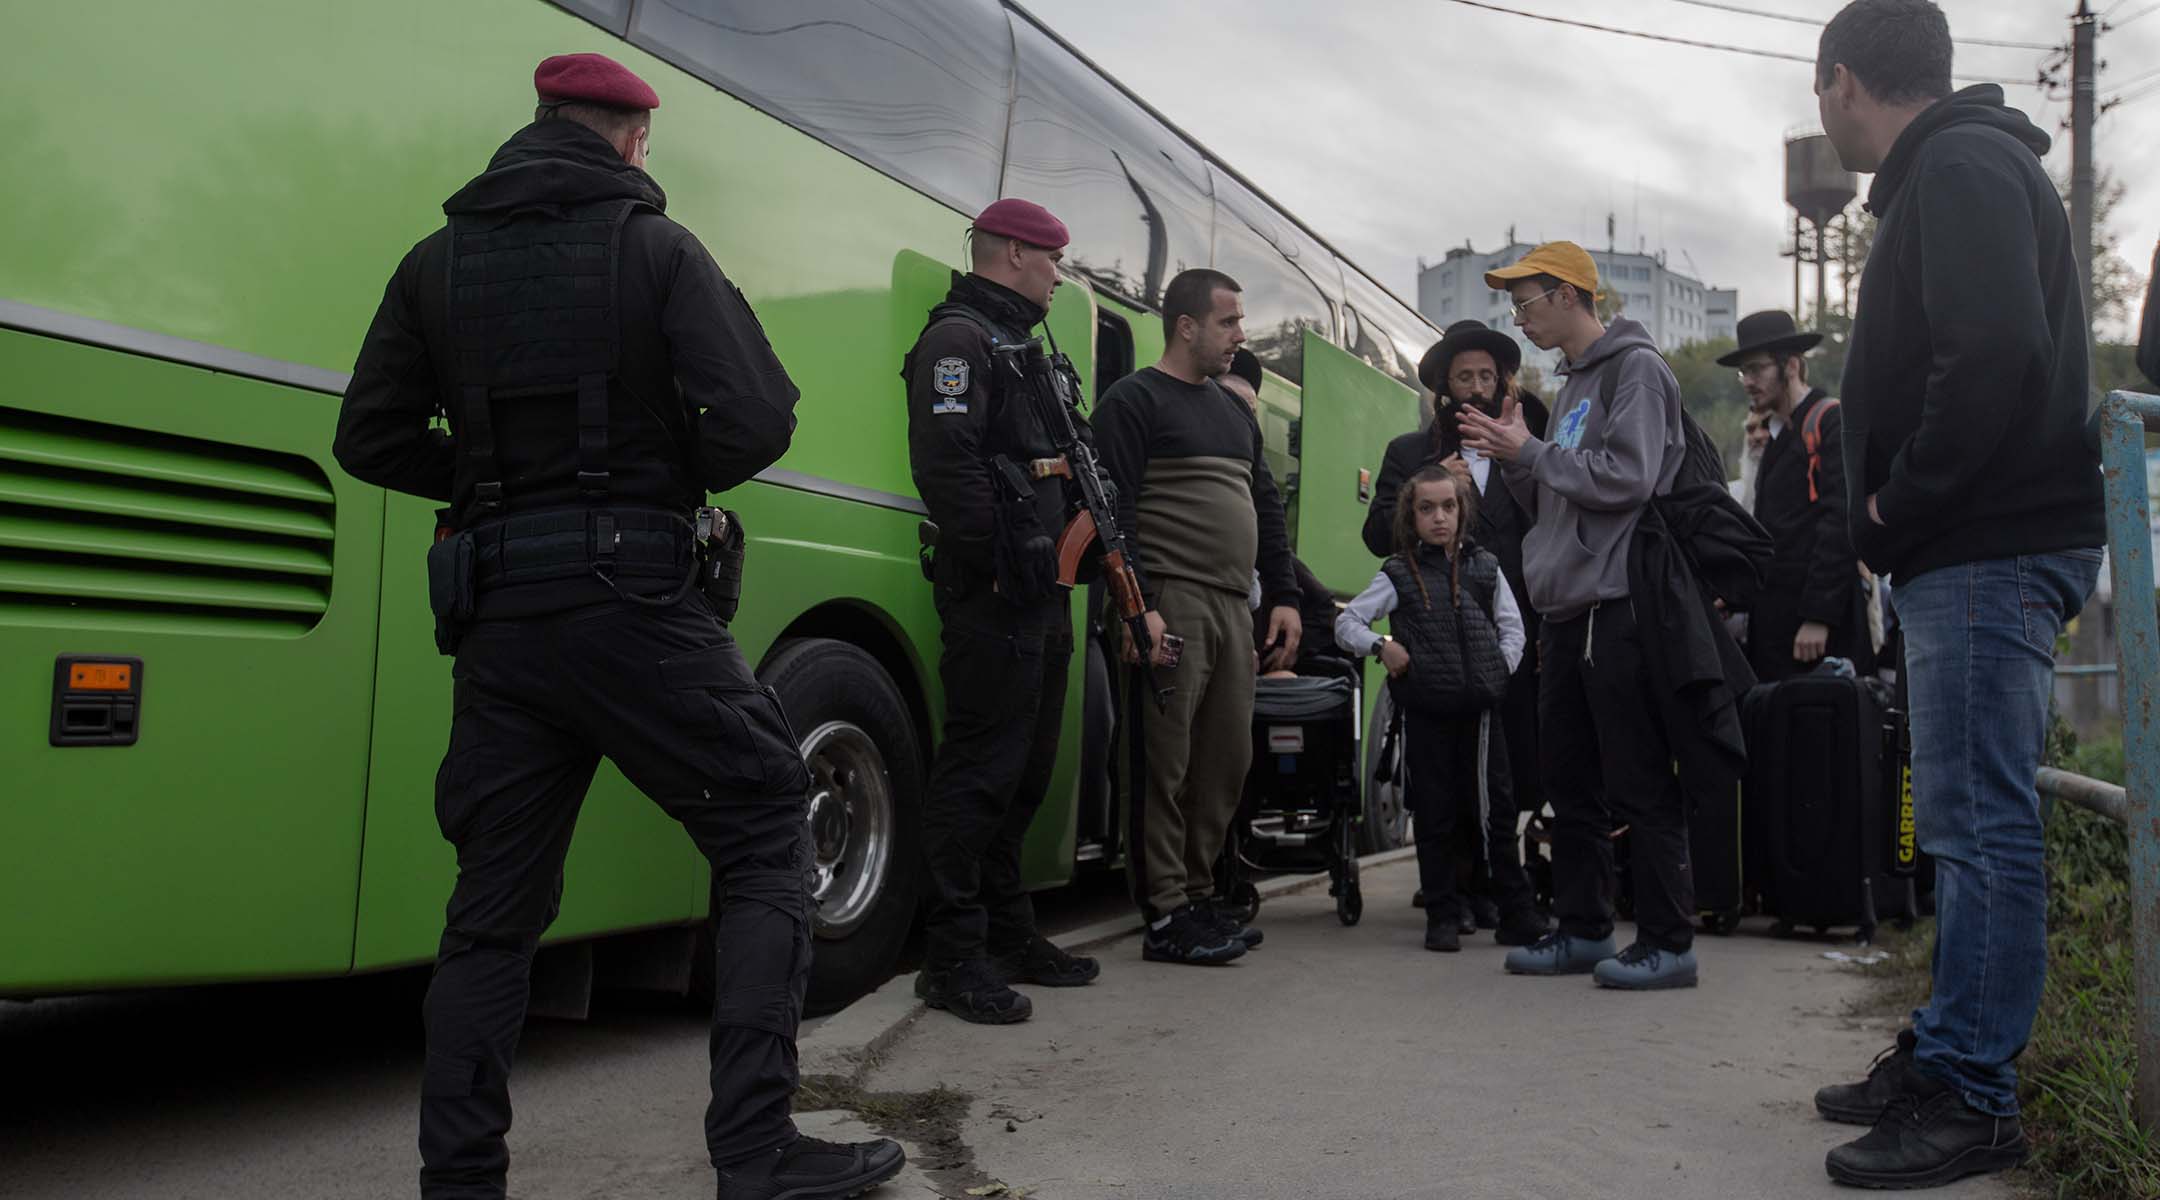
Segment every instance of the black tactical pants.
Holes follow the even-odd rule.
[[[1644,647],[1629,600],[1605,601],[1590,614],[1567,621],[1545,620],[1541,669],[1541,731],[1545,796],[1554,809],[1553,856],[1555,913],[1563,934],[1598,940],[1613,932],[1615,877],[1612,834],[1619,825],[1629,828],[1630,870],[1639,941],[1673,953],[1691,948],[1696,912],[1685,808],[1659,701],[1650,684]]]
[[[923,845],[932,892],[925,921],[927,963],[941,965],[1019,948],[1035,934],[1033,908],[1021,876],[1021,840],[1045,796],[1058,750],[1073,637],[1069,595],[1064,593],[1024,609],[1007,602],[987,581],[956,571],[941,573],[934,600],[943,623],[940,671],[947,712],[923,816]]]
[[[531,964],[538,941],[552,917],[579,808],[602,755],[684,827],[714,868],[717,954],[707,1143],[717,1165],[791,1141],[790,1099],[797,1083],[795,1039],[810,962],[808,775],[777,699],[757,686],[738,648],[699,594],[675,606],[656,610],[616,602],[538,618],[477,622],[458,648],[450,745],[437,776],[436,817],[460,867],[424,1012],[427,1046],[420,1125],[422,1195],[429,1198],[503,1197],[508,1158],[503,1136],[512,1122],[507,1078],[526,1013]]]

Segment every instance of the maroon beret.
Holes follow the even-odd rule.
[[[1046,249],[1062,249],[1070,240],[1069,232],[1064,223],[1042,206],[1023,199],[1005,198],[994,202],[982,211],[974,221],[974,228],[983,232],[1011,238]]]
[[[645,81],[612,59],[596,52],[550,56],[541,62],[534,72],[534,86],[542,103],[585,102],[619,109],[650,110],[659,107],[658,95]]]

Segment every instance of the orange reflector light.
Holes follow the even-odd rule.
[[[133,686],[133,668],[132,664],[109,663],[75,663],[70,666],[69,689],[79,691],[129,691]]]

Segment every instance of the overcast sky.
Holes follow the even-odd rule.
[[[1511,225],[1525,242],[1566,237],[1602,249],[1607,211],[1616,214],[1620,247],[1665,248],[1669,264],[1713,286],[1740,288],[1742,311],[1791,305],[1791,263],[1777,254],[1791,234],[1791,211],[1783,205],[1783,135],[1818,125],[1809,66],[1570,28],[1439,0],[1177,0],[1144,6],[1132,0],[1024,0],[1032,11],[1404,297],[1414,301],[1417,260],[1437,261],[1451,245],[1497,249]],[[1815,27],[1716,11],[1674,0],[1491,0],[1504,7],[1701,40],[1814,56]],[[2100,118],[2096,160],[2130,187],[2113,225],[2126,256],[2143,276],[2160,226],[2160,89]],[[2126,27],[2100,36],[2101,99],[2160,88],[2160,11],[2160,0],[2095,0]],[[1955,37],[2066,45],[2074,0],[1944,0]],[[2007,99],[2057,138],[2046,165],[2068,172],[2068,87],[2006,87]],[[1954,69],[1960,75],[2031,79],[2047,52],[1959,45]],[[1843,0],[1725,0],[1745,7],[1827,20]]]

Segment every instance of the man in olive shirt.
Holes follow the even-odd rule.
[[[1213,866],[1240,798],[1250,758],[1255,645],[1246,597],[1256,565],[1270,616],[1266,651],[1294,660],[1302,632],[1282,502],[1262,454],[1262,436],[1251,411],[1217,383],[1244,339],[1239,286],[1221,272],[1195,268],[1173,278],[1162,303],[1167,347],[1160,361],[1117,382],[1106,393],[1093,418],[1102,460],[1120,490],[1120,524],[1140,563],[1159,663],[1164,632],[1185,639],[1178,666],[1156,668],[1173,689],[1164,708],[1153,705],[1137,663],[1128,673],[1121,766],[1130,785],[1129,875],[1148,928],[1142,954],[1153,962],[1220,963],[1240,956],[1259,936],[1211,905]],[[1194,762],[1199,746],[1208,748],[1205,762]]]

